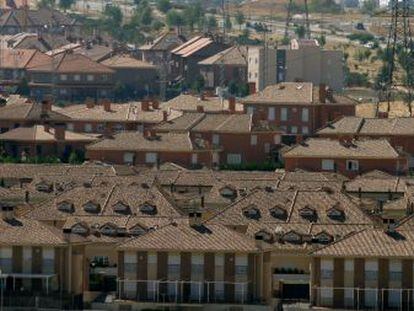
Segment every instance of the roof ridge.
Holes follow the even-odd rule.
[[[298,197],[299,190],[296,190],[290,207],[290,212],[288,217],[286,221],[286,223],[289,223],[293,213],[294,207],[296,203],[297,195]]]
[[[224,121],[217,126],[214,130],[216,130],[216,131],[220,129],[233,118],[234,118],[235,114],[232,114],[228,116],[227,114],[226,117]]]
[[[103,213],[107,206],[109,202],[109,201],[113,194],[115,189],[118,185],[119,184],[116,184],[112,186],[111,190],[108,195],[103,205],[103,207],[99,214],[101,217],[103,214]]]

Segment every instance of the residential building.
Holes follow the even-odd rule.
[[[46,7],[44,7],[34,10],[21,7],[22,8],[16,8],[4,11],[0,16],[1,34],[14,35],[21,32],[38,33],[45,32],[65,34],[66,36],[79,37],[81,28],[81,24],[77,20],[73,19],[57,10]]]
[[[336,92],[343,90],[344,84],[344,58],[343,51],[337,50],[328,50],[321,47],[316,39],[292,39],[289,48],[277,50],[277,83],[286,82],[310,82],[316,85],[325,84],[330,86]]]
[[[333,93],[326,85],[315,86],[311,83],[293,82],[285,82],[279,84],[268,86],[262,91],[248,96],[241,100],[246,112],[253,115],[253,120],[264,120],[273,125],[280,127],[286,134],[286,143],[296,140],[297,136],[310,136],[314,134],[316,130],[327,124],[328,122],[336,119],[342,116],[355,116],[355,107],[357,102],[345,96]]]
[[[214,90],[218,87],[223,87],[231,85],[235,85],[238,87],[247,85],[247,49],[244,47],[234,46],[199,62],[200,68],[200,72],[205,82],[205,88]]]
[[[382,138],[387,139],[394,148],[409,155],[409,166],[410,168],[414,166],[414,150],[413,146],[414,132],[414,118],[371,118],[349,117],[345,117],[329,124],[317,132],[318,136],[323,137],[327,137],[335,139],[370,138]]]
[[[286,151],[283,155],[286,170],[291,171],[298,169],[302,169],[312,171],[327,171],[338,172],[346,176],[353,177],[359,174],[378,169],[394,175],[407,173],[408,165],[407,157],[401,154],[389,144],[388,140],[382,139],[372,139],[345,141],[317,138],[310,138],[305,141],[297,145]]]
[[[162,103],[161,107],[163,110],[170,111],[174,110],[186,112],[209,112],[216,113],[229,112],[233,109],[239,113],[243,113],[243,107],[240,103],[236,102],[234,107],[229,107],[234,104],[230,104],[230,99],[221,98],[217,96],[212,96],[203,92],[203,93],[199,95],[189,94],[182,94],[166,102]]]
[[[171,73],[176,79],[185,81],[187,83],[193,83],[195,79],[200,76],[200,66],[199,62],[216,54],[228,48],[228,46],[222,42],[221,38],[214,37],[196,36],[171,51],[172,57],[172,66]]]
[[[158,94],[160,86],[159,83],[159,73],[156,67],[150,63],[139,60],[129,55],[115,55],[101,62],[104,65],[114,70],[114,79],[118,88],[120,88],[118,97],[124,97],[126,96],[134,98],[142,98],[146,96],[153,96]],[[122,89],[124,89],[124,94],[121,93]]]
[[[24,49],[37,50],[43,53],[59,48],[66,45],[70,43],[65,36],[60,34],[46,33],[19,33],[15,35],[7,38],[7,47],[14,49]]]
[[[250,93],[253,93],[264,90],[267,87],[273,85],[277,83],[276,63],[277,57],[277,50],[269,47],[264,47],[260,46],[256,47],[254,46],[252,47],[248,47],[247,60],[248,58],[248,82],[254,85],[254,91]]]
[[[47,95],[53,94],[56,99],[60,101],[82,102],[87,98],[91,98],[94,100],[111,98],[113,96],[114,80],[114,71],[107,66],[97,63],[85,56],[80,54],[75,54],[71,51],[58,54],[55,56],[51,56],[47,62],[40,64],[32,64],[27,69],[31,96],[36,99],[41,100]]]

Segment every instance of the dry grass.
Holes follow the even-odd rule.
[[[390,109],[388,113],[388,118],[403,117],[410,117],[409,107],[408,107],[407,103],[400,101],[390,102]],[[377,104],[373,103],[363,103],[356,106],[356,115],[360,117],[372,118],[376,116]],[[388,103],[386,102],[379,103],[378,112],[388,112]],[[412,109],[414,109],[414,105],[412,102],[411,105]]]

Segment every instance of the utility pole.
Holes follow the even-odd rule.
[[[309,15],[308,4],[307,0],[302,0],[304,1],[305,17],[305,21],[304,25],[305,29],[305,37],[308,39],[312,38],[311,37],[311,33],[310,28]],[[288,33],[290,24],[292,20],[293,0],[289,0],[287,13],[285,27],[284,38],[288,38]]]

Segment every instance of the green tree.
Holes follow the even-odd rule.
[[[44,7],[53,8],[55,5],[55,0],[41,0],[37,3],[37,7],[40,8],[46,8]]]
[[[146,7],[145,7],[141,13],[141,16],[140,21],[142,25],[147,26],[151,24],[153,20],[152,11],[150,7],[148,6]]]
[[[372,15],[377,7],[377,3],[376,0],[365,0],[362,4],[361,11],[366,14]]]
[[[199,94],[202,91],[205,85],[205,81],[203,77],[204,76],[199,75],[195,80],[192,85],[192,89],[197,91]]]
[[[20,82],[17,89],[17,93],[24,96],[29,96],[30,94],[30,89],[28,81],[26,78],[23,78]]]
[[[210,15],[207,19],[207,21],[206,22],[208,31],[212,31],[216,30],[218,26],[217,21],[215,17],[216,16]]]
[[[170,0],[157,0],[156,5],[159,11],[164,12],[162,13],[166,13],[172,8]]]
[[[68,8],[69,10],[71,7],[75,2],[75,0],[60,0],[59,3],[59,7],[63,9],[65,12]]]
[[[240,11],[237,11],[235,16],[235,20],[236,22],[239,26],[239,30],[241,30],[241,26],[245,23],[245,18],[244,14]]]
[[[325,46],[326,42],[326,36],[323,34],[321,34],[317,39],[320,46],[323,47]]]
[[[174,27],[178,29],[179,31],[185,24],[185,20],[183,14],[176,10],[170,10],[167,14],[166,19],[167,23],[170,27]]]
[[[232,28],[232,24],[231,19],[229,15],[227,15],[225,19],[225,23],[224,25],[226,30],[231,30]]]
[[[306,30],[304,26],[302,25],[298,25],[300,26],[295,27],[295,33],[298,37],[299,38],[304,38],[305,36]]]
[[[104,11],[104,26],[107,31],[113,34],[117,32],[116,31],[120,29],[123,19],[123,15],[121,9],[117,6],[107,6]]]

